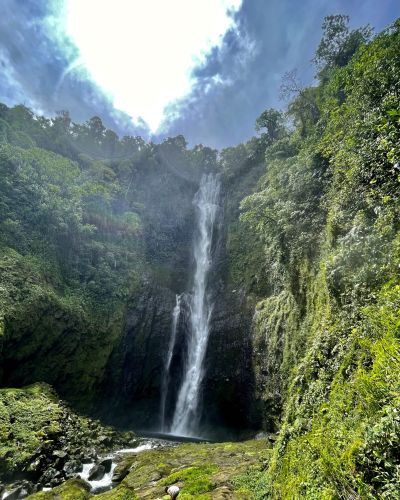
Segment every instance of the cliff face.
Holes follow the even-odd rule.
[[[266,149],[266,173],[260,181],[257,192],[244,199],[237,238],[230,241],[249,239],[249,232],[261,240],[261,253],[255,248],[245,257],[250,265],[256,254],[258,264],[248,276],[240,253],[231,245],[229,267],[257,298],[252,326],[253,365],[257,400],[262,409],[265,425],[276,425],[279,435],[266,476],[262,495],[274,498],[396,498],[400,490],[398,475],[400,358],[399,341],[399,131],[399,79],[395,74],[399,69],[399,23],[361,48],[347,64],[326,68],[320,86],[301,91],[289,108],[297,126],[296,132],[274,142]]]
[[[55,134],[51,121],[41,131],[32,116],[25,108],[8,109],[4,105],[1,109],[1,125],[5,131],[0,144],[0,158],[3,176],[0,186],[1,206],[0,318],[1,322],[1,385],[20,386],[40,381],[52,384],[60,395],[81,409],[97,413],[111,422],[138,428],[159,429],[159,409],[165,360],[171,333],[171,323],[176,293],[191,292],[193,276],[193,240],[195,227],[193,199],[203,172],[220,170],[215,151],[200,147],[188,151],[182,138],[171,139],[159,146],[147,145],[137,140],[119,143],[121,159],[101,158],[106,153],[99,137],[92,137],[91,124],[81,130],[74,139],[59,132],[59,141],[51,142],[46,135]],[[252,313],[242,292],[235,294],[226,288],[223,276],[226,236],[225,219],[216,234],[212,290],[215,302],[203,394],[208,410],[203,423],[208,428],[230,428],[236,431],[249,425],[253,386],[250,365],[250,318]],[[171,417],[174,398],[182,376],[181,370],[187,337],[187,319],[182,318],[172,368],[167,414]],[[251,170],[249,185],[254,186],[263,168],[258,158],[256,174]],[[239,196],[252,191],[245,186],[240,193],[230,190],[237,212]],[[220,201],[227,206],[224,217],[231,217],[230,196]],[[224,187],[229,176],[223,175]]]

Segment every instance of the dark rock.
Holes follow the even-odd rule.
[[[99,462],[99,465],[102,465],[105,469],[105,473],[109,473],[111,471],[112,463],[112,459],[110,458],[106,458]]]
[[[96,449],[92,448],[92,449],[87,451],[86,455],[91,458],[90,462],[92,461],[96,461],[98,457],[98,455]]]
[[[103,465],[97,464],[90,470],[88,478],[89,481],[100,480],[104,477],[105,472],[105,468]]]
[[[24,496],[26,496],[32,493],[34,488],[34,484],[32,482],[25,480],[21,482],[21,487],[22,485],[23,490],[21,493],[21,497]],[[25,491],[25,495],[24,493]]]
[[[112,477],[112,482],[116,483],[120,482],[128,475],[129,471],[129,467],[124,466],[123,464],[119,464],[114,470]]]
[[[53,478],[50,482],[49,486],[52,488],[53,488],[60,485],[63,481],[63,479],[61,478]]]
[[[19,487],[15,488],[9,492],[7,494],[4,498],[4,499],[11,500],[18,500],[22,492],[23,488],[22,486],[17,486]]]
[[[53,452],[53,456],[63,459],[67,457],[67,452],[63,450],[57,450]]]
[[[54,468],[59,471],[63,470],[64,466],[65,460],[60,458],[58,458],[54,461],[53,466]]]
[[[40,479],[40,482],[44,484],[46,486],[51,486],[51,482],[54,477],[56,476],[57,472],[57,470],[51,467],[44,472]]]
[[[32,493],[36,493],[42,491],[43,487],[44,486],[40,483],[38,483],[34,485]]]
[[[102,435],[100,437],[99,435],[98,442],[102,445],[107,446],[111,446],[112,444],[112,438],[108,436]]]
[[[63,469],[66,475],[69,476],[73,475],[74,473],[81,472],[83,468],[82,463],[81,461],[77,460],[71,460],[67,462],[66,462]]]
[[[29,472],[38,472],[41,470],[44,460],[42,460],[39,458],[36,459],[36,460],[32,462],[28,465],[27,470]]]

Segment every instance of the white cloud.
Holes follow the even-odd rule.
[[[212,47],[220,44],[225,33],[234,25],[234,21],[227,11],[237,11],[240,7],[243,0],[78,0],[66,0],[64,15],[66,15],[64,30],[79,50],[79,61],[88,71],[92,79],[108,93],[116,108],[126,112],[136,120],[142,119],[149,125],[153,132],[157,130],[163,120],[165,107],[172,102],[189,94],[193,84],[191,73],[194,67],[204,61],[206,55]]]

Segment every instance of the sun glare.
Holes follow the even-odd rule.
[[[134,120],[143,119],[154,133],[159,128],[164,116],[165,107],[170,103],[188,94],[193,86],[191,74],[194,67],[202,62],[212,47],[220,44],[224,34],[234,25],[234,21],[228,13],[240,9],[241,0],[66,0],[67,11],[66,32],[80,52],[80,61],[87,69],[92,79],[110,95],[116,108],[127,112]]]

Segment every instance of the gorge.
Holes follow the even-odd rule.
[[[7,490],[29,485],[32,498],[48,500],[58,498],[89,499],[94,493],[75,475],[96,465],[121,448],[142,450],[119,459],[113,490],[99,492],[99,498],[162,498],[166,485],[180,484],[183,499],[398,498],[400,442],[400,276],[400,110],[400,21],[373,38],[364,30],[350,30],[334,45],[336,51],[319,58],[315,85],[292,89],[287,113],[267,108],[256,121],[257,135],[242,144],[217,151],[204,145],[189,146],[181,135],[156,144],[137,137],[119,138],[96,117],[83,124],[74,123],[66,112],[51,118],[39,117],[24,106],[0,106],[0,473]],[[207,439],[209,443],[168,444],[152,449],[136,435],[159,433]]]

